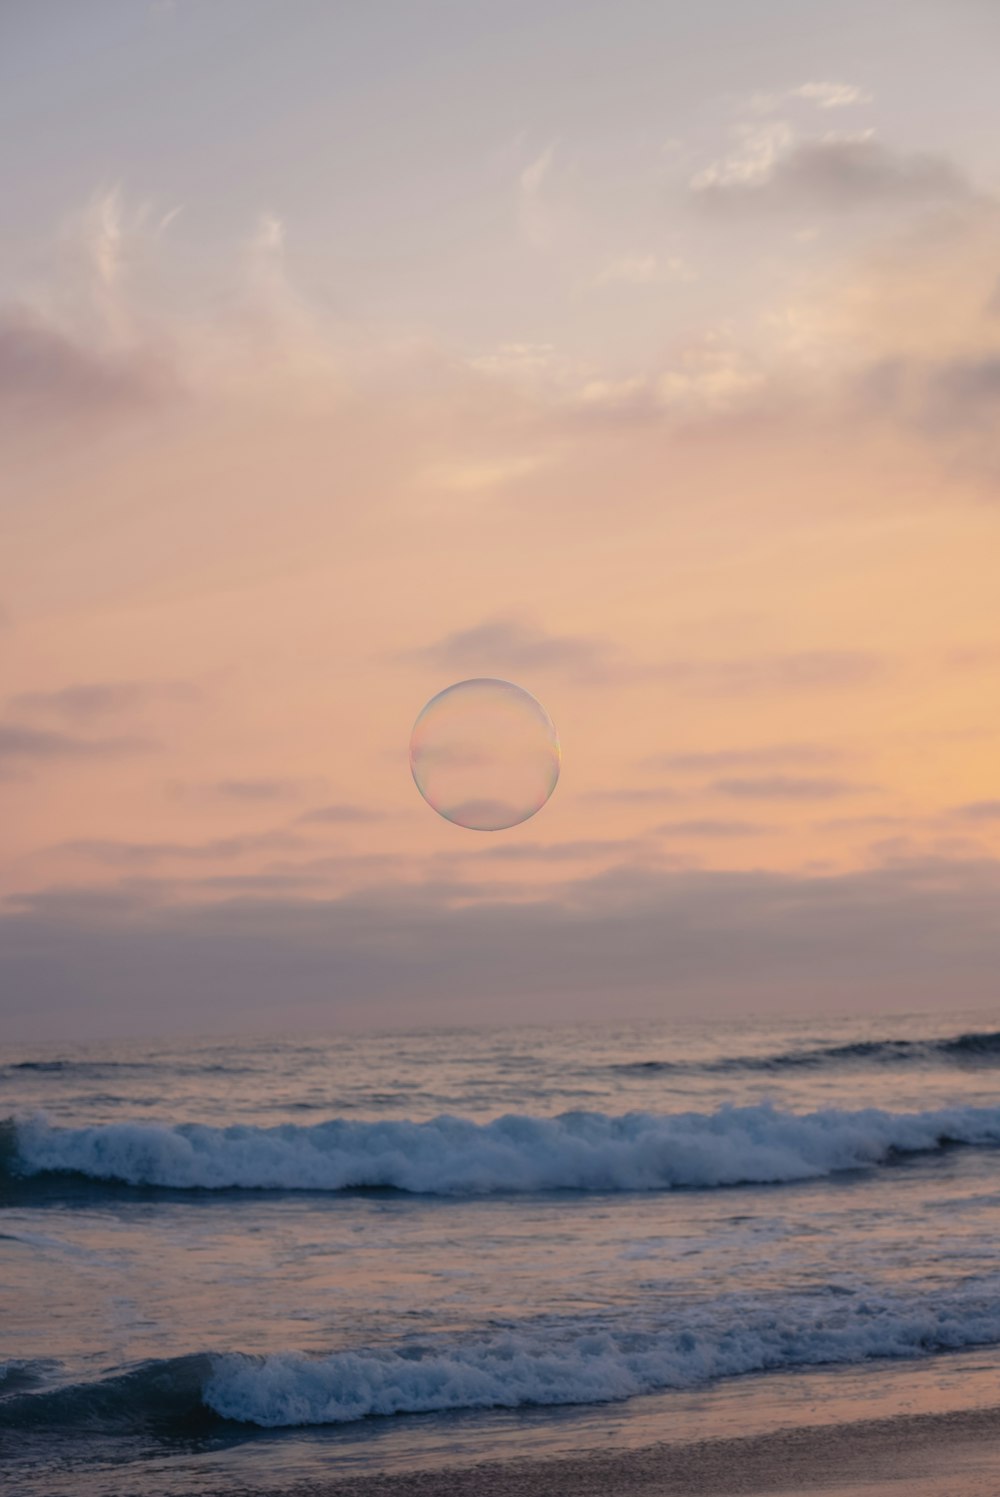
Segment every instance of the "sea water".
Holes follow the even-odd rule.
[[[652,1394],[669,1403],[749,1377],[791,1390],[814,1369],[953,1360],[958,1351],[1000,1345],[1000,1031],[978,1015],[624,1025],[6,1048],[0,1057],[0,1253],[0,1465],[11,1493],[263,1491],[318,1472],[327,1478],[440,1458],[441,1451],[507,1454],[519,1431],[600,1412],[621,1420]]]

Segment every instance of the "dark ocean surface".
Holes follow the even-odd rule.
[[[850,1379],[873,1367],[912,1365],[926,1398],[1000,1343],[1000,1030],[984,1014],[853,1020],[444,1031],[422,1034],[0,1049],[0,1353],[0,1454],[8,1493],[239,1492],[522,1452],[584,1448],[650,1419],[679,1435],[704,1397],[781,1400],[822,1420]]]

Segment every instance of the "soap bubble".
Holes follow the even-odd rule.
[[[478,677],[456,683],[431,698],[417,718],[410,741],[410,766],[417,787],[429,805],[448,821],[473,830],[492,831],[510,828],[533,817],[551,796],[560,774],[560,748],[557,733],[546,711],[528,691],[506,680]]]

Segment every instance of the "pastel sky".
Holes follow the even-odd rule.
[[[995,999],[1000,933],[1000,14],[993,0],[529,0],[387,0],[352,7],[319,0],[40,0],[0,9],[0,1015],[13,1038],[733,1012],[966,1007]],[[440,820],[418,798],[406,765],[410,725],[429,695],[476,674],[513,678],[546,704],[564,744],[560,787],[537,818],[504,834],[475,834]]]

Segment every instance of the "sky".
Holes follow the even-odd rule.
[[[573,0],[385,0],[363,7],[316,0],[7,0],[0,16],[0,1034],[18,1040],[782,1012],[804,1014],[981,1007],[995,1001],[1000,940],[1000,13],[992,0]],[[467,676],[503,676],[535,693],[558,727],[564,756],[559,788],[536,818],[497,834],[455,828],[422,803],[408,771],[409,729],[430,695]]]

